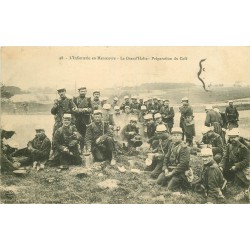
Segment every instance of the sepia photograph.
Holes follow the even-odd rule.
[[[109,46],[105,47],[85,46],[37,46],[9,47],[1,47],[0,81],[1,95],[1,153],[0,204],[249,204],[250,158],[250,48],[242,46],[185,46]]]

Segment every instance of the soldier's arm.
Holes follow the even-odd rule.
[[[80,140],[82,140],[82,136],[77,130],[76,126],[72,126],[72,130],[74,134],[75,139]]]
[[[74,99],[70,99],[69,103],[70,101],[70,109],[72,113],[79,111],[78,110],[78,109],[74,101],[72,100]]]
[[[179,157],[180,161],[176,168],[172,171],[172,175],[182,173],[186,171],[189,166],[190,156],[190,152],[188,147],[184,147],[183,149],[182,147],[179,153],[180,155]]]
[[[174,118],[175,114],[173,107],[170,107],[170,109],[169,113],[168,118]]]
[[[206,113],[206,117],[204,125],[208,127],[210,127],[211,118],[209,113]]]
[[[43,157],[49,157],[50,152],[51,148],[51,141],[47,138],[46,138],[43,143],[41,149],[36,149],[32,152],[36,152],[34,153],[38,154]]]
[[[66,147],[62,144],[61,143],[61,134],[59,130],[58,129],[55,133],[54,138],[54,144],[56,148],[60,151],[63,151]]]
[[[249,167],[250,156],[250,152],[245,146],[241,148],[241,150],[240,154],[242,157],[241,161],[236,163],[235,164],[236,170],[241,170],[247,167]]]
[[[56,115],[58,112],[58,104],[54,104],[52,108],[51,109],[51,114]]]

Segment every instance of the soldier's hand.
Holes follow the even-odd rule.
[[[66,146],[63,150],[65,152],[69,152],[69,150]]]
[[[54,102],[54,104],[58,104],[58,99],[55,99]]]
[[[236,166],[232,166],[230,169],[230,171],[236,171]]]
[[[165,176],[168,176],[169,174],[169,172],[167,168],[164,170]]]

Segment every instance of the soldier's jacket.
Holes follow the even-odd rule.
[[[212,149],[213,153],[219,153],[223,154],[224,146],[223,147],[223,142],[221,136],[214,132],[212,132],[211,135],[205,134],[204,136],[203,134],[202,142],[205,144],[210,144],[212,145]]]
[[[103,112],[102,118],[103,122],[108,124],[109,125],[110,125],[114,126],[115,124],[113,114],[112,114],[108,112]]]
[[[99,123],[93,122],[87,126],[87,129],[85,137],[85,145],[87,149],[87,150],[91,150],[91,149],[94,145],[95,147],[96,141],[100,136],[106,136],[113,137],[113,133],[110,129],[108,124],[102,121]]]
[[[174,117],[175,115],[173,107],[168,107],[163,105],[160,110],[160,114],[162,115],[163,120],[169,124],[171,126],[173,126],[174,122]]]
[[[163,156],[168,152],[169,148],[169,147],[172,143],[171,139],[170,141],[169,138],[169,134],[167,133],[162,133],[160,134],[155,134],[149,141],[149,142],[152,146],[153,151],[155,154],[155,152],[163,154]]]
[[[147,106],[147,110],[152,113],[158,113],[160,111],[161,105],[158,103],[149,103]]]
[[[92,111],[102,109],[101,101],[100,100],[96,101],[98,100],[92,100],[91,104],[92,110]]]
[[[213,126],[213,125],[215,122],[220,124],[221,126],[223,125],[222,118],[220,114],[220,113],[217,112],[213,110],[210,110],[206,113],[205,126],[209,126],[207,127]]]
[[[130,105],[131,113],[133,113],[137,114],[139,110],[139,103],[135,102],[134,104],[132,101]]]
[[[129,124],[128,124],[122,129],[121,134],[122,138],[125,139],[129,140],[133,138],[134,136],[139,134],[139,128],[137,127],[133,127]],[[135,132],[135,135],[130,135],[129,132]]]
[[[182,106],[179,108],[180,114],[181,112],[180,121],[180,127],[184,127],[183,126],[185,122],[185,118],[188,116],[193,116],[193,110],[191,106],[189,105],[185,105],[187,106]]]
[[[227,108],[226,106],[225,114],[228,122],[233,122],[238,121],[239,117],[239,114],[236,107],[232,106],[234,107],[229,106]]]
[[[72,111],[76,109],[76,106],[72,100],[66,97],[65,98],[58,100],[58,104],[54,104],[54,105],[51,110],[51,113],[54,115],[56,123],[57,122],[62,122],[63,115],[66,113],[71,114],[74,112]]]
[[[201,174],[201,183],[205,188],[208,198],[219,198],[222,186],[223,186],[225,180],[222,173],[217,164],[213,161],[212,160],[209,164],[205,165]]]
[[[35,150],[31,153],[34,153],[40,157],[45,158],[43,159],[48,159],[50,154],[51,146],[51,142],[49,138],[45,135],[44,139],[41,140],[37,137],[36,137],[27,144],[30,144]]]
[[[53,138],[54,145],[57,150],[62,151],[66,148],[70,149],[71,145],[74,147],[76,147],[78,143],[82,138],[80,134],[78,133],[76,127],[73,125],[68,126],[70,127],[63,126],[56,130],[55,134]],[[72,144],[73,142],[73,146]]]
[[[124,111],[125,107],[125,106],[129,106],[130,108],[130,102],[129,101],[127,102],[123,102],[120,107],[121,108],[119,109]]]
[[[226,149],[224,152],[224,154],[221,162],[222,166],[224,169],[232,167],[233,165],[236,167],[236,171],[244,170],[245,169],[249,168],[250,155],[250,151],[246,146],[239,142],[237,145],[234,145],[230,143],[227,144]]]
[[[157,123],[153,122],[149,124],[147,123],[146,127],[147,129],[147,135],[149,139],[154,136],[156,129],[156,124]]]
[[[87,124],[90,122],[90,115],[92,111],[91,98],[83,97],[85,98],[78,97],[74,97],[73,100],[74,105],[75,103],[76,109],[73,110],[74,115],[77,120],[81,120]],[[89,111],[80,112],[79,109],[87,108],[88,110]]]
[[[190,153],[190,149],[187,145],[182,142],[174,143],[172,141],[170,146],[169,144],[169,149],[167,153],[166,153],[164,157],[163,166],[167,166],[167,167],[171,166],[175,166],[176,168],[171,172],[174,174],[178,174],[183,173],[187,170],[189,169]]]

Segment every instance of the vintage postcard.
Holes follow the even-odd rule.
[[[0,52],[1,112],[1,148],[0,203],[23,204],[212,204],[230,204],[249,203],[250,121],[250,47],[155,47],[2,47]]]

